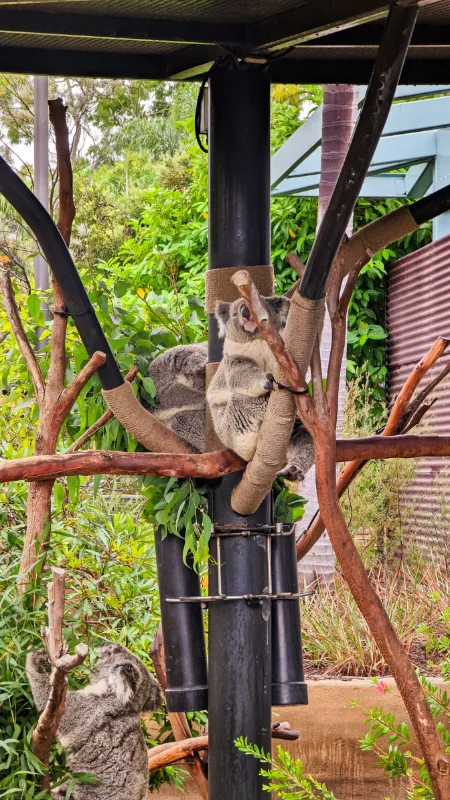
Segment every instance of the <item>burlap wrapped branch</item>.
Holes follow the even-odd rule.
[[[274,289],[274,270],[272,265],[255,265],[243,267],[239,266],[233,267],[212,269],[207,271],[205,277],[205,312],[212,315],[215,311],[217,301],[234,302],[240,295],[238,289],[231,281],[232,276],[238,271],[244,268],[248,271],[256,287],[261,295],[266,297],[273,295]]]
[[[287,449],[295,418],[295,405],[293,396],[290,392],[280,391],[271,393],[264,419],[259,433],[256,451],[252,460],[248,465],[240,483],[233,491],[232,504],[233,510],[242,515],[248,515],[254,513],[270,490],[277,473],[284,465]],[[315,339],[322,327],[325,302],[324,298],[317,301],[309,300],[296,293],[292,299],[286,327],[285,338],[286,348],[304,374],[308,371]],[[275,375],[276,380],[286,384],[288,380],[279,366]]]
[[[345,277],[356,264],[364,260],[369,260],[373,255],[392,243],[415,231],[419,227],[411,214],[408,206],[403,206],[364,227],[354,234],[341,246],[338,256],[341,276]]]
[[[114,415],[128,432],[145,447],[150,451],[164,453],[188,453],[197,452],[189,444],[162,423],[153,415],[143,407],[135,396],[131,384],[126,381],[118,387],[114,389],[102,391],[103,396]]]

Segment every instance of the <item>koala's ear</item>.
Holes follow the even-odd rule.
[[[274,296],[266,299],[268,303],[275,312],[285,319],[287,319],[288,312],[290,307],[290,301],[288,297],[282,296]]]
[[[156,682],[152,681],[149,692],[148,696],[142,709],[143,712],[152,712],[156,710],[161,707],[162,703],[162,694],[159,686]]]
[[[219,328],[219,337],[224,339],[226,332],[226,325],[229,319],[230,315],[230,303],[222,301],[217,301],[216,303],[215,316],[217,320]]]

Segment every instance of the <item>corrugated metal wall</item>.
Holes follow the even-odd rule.
[[[388,275],[387,312],[389,385],[389,400],[394,399],[414,365],[421,359],[438,336],[450,337],[450,236],[447,236],[399,260],[389,267]],[[450,557],[450,459],[430,458],[417,459],[417,469],[413,482],[404,492],[403,502],[411,509],[411,522],[417,544],[434,553],[438,552]],[[448,378],[434,392],[438,399],[424,420],[430,433],[450,435],[450,384]],[[428,375],[428,379],[435,376],[442,368],[450,356],[450,349],[438,362]],[[428,381],[424,378],[422,388]]]

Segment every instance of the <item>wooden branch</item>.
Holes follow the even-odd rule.
[[[76,212],[73,200],[73,177],[69,141],[69,132],[66,119],[67,108],[60,97],[49,101],[49,117],[55,133],[59,187],[59,215],[57,225],[65,242],[69,245],[72,231],[72,227]]]
[[[201,751],[208,749],[209,745],[209,738],[207,734],[203,736],[195,737],[176,742],[171,742],[158,745],[148,751],[148,766],[150,772],[176,762]],[[275,723],[272,727],[272,738],[276,739],[296,741],[299,737],[299,731],[293,730],[283,727],[283,723]]]
[[[42,403],[45,389],[45,385],[43,376],[35,355],[24,329],[18,310],[13,291],[10,274],[6,271],[1,270],[0,273],[0,288],[2,293],[5,310],[14,335],[32,380],[38,406]]]
[[[156,676],[163,690],[167,690],[167,677],[165,665],[164,646],[161,622],[157,630],[151,649],[150,654],[154,665]],[[198,789],[202,800],[208,800],[208,783],[203,764],[197,751],[192,753],[192,758],[186,765],[187,768]],[[174,737],[178,741],[183,741],[193,738],[191,730],[185,714],[181,713],[169,712],[168,715]]]
[[[50,788],[48,769],[51,747],[56,736],[58,725],[64,710],[67,687],[67,675],[68,671],[80,665],[85,659],[88,653],[88,645],[81,644],[77,645],[75,655],[69,655],[62,634],[65,598],[65,574],[64,570],[52,567],[52,580],[48,586],[48,627],[43,632],[43,639],[52,668],[49,697],[45,707],[40,716],[32,735],[33,753],[45,767],[45,772],[40,779],[40,788],[46,790]]]
[[[79,451],[86,442],[90,440],[93,436],[111,420],[114,416],[112,411],[109,408],[98,420],[77,439],[72,444],[65,452],[68,453]],[[133,366],[125,377],[125,381],[132,382],[138,373],[138,367]]]
[[[178,742],[170,743],[172,745],[164,750],[154,753],[158,748],[154,748],[149,751],[148,758],[148,766],[150,772],[156,770],[192,755],[200,750],[208,749],[208,736],[207,736],[193,737]]]
[[[66,118],[66,107],[60,97],[49,101],[49,113],[50,121],[54,129],[57,161],[57,169],[59,184],[59,208],[57,226],[67,246],[69,246],[74,218],[76,211],[73,199],[73,178],[70,154],[69,133]],[[53,402],[53,397],[60,397],[63,388],[66,368],[66,356],[65,345],[67,325],[66,308],[62,293],[56,281],[52,279],[54,298],[54,316],[51,339],[50,352],[50,362],[47,379],[48,390]]]
[[[95,351],[87,363],[75,377],[69,386],[65,389],[60,398],[58,404],[58,412],[64,419],[76,401],[80,393],[89,380],[95,373],[106,361],[106,354],[100,351]]]
[[[444,800],[450,796],[450,763],[432,713],[414,667],[402,645],[383,606],[368,576],[364,565],[349,532],[341,508],[336,488],[334,443],[335,431],[331,425],[319,423],[314,432],[314,442],[316,458],[316,484],[321,513],[334,550],[338,559],[345,579],[378,647],[391,671],[411,719],[431,780],[436,800]]]
[[[267,343],[282,369],[288,377],[291,386],[295,387],[297,391],[304,391],[308,389],[305,377],[287,352],[282,338],[278,331],[271,325],[266,308],[262,305],[259,294],[249,273],[245,270],[239,270],[230,278],[246,301],[253,320],[258,326],[262,337]]]
[[[359,459],[365,463],[370,460],[397,458],[419,458],[429,456],[442,457],[450,455],[450,436],[420,436],[407,434],[409,435],[375,436],[358,439],[337,440],[337,461],[347,461]]]
[[[445,351],[449,341],[440,336],[434,343],[423,359],[415,366],[398,396],[392,408],[385,428],[382,435],[387,437],[401,432],[411,419],[409,404],[421,380]],[[301,560],[311,549],[326,529],[320,511],[311,521],[308,528],[299,539],[296,546],[297,560]],[[368,461],[359,457],[348,462],[340,472],[337,483],[338,496],[341,496]],[[447,375],[447,368],[440,372],[441,380]],[[432,389],[437,385],[436,379],[432,382]],[[411,406],[415,411],[415,402]]]
[[[0,482],[7,482],[24,479],[34,481],[52,480],[67,475],[95,475],[100,474],[123,475],[156,475],[169,477],[213,479],[242,469],[246,463],[236,454],[229,449],[202,454],[132,453],[110,451],[84,451],[62,455],[34,456],[29,458],[13,460],[0,460]]]
[[[415,366],[396,399],[383,433],[384,436],[389,436],[396,432],[398,425],[402,422],[408,406],[422,378],[431,368],[445,351],[450,343],[450,339],[439,337],[430,349],[424,358]]]
[[[305,269],[305,265],[300,259],[297,254],[293,253],[287,253],[285,259],[289,265],[297,274],[298,278],[295,282],[285,294],[286,297],[291,298],[300,287],[303,276]]]

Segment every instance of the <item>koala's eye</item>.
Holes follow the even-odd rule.
[[[127,675],[131,675],[134,673],[134,669],[132,665],[128,663],[127,663],[123,665],[123,669],[124,671]]]

